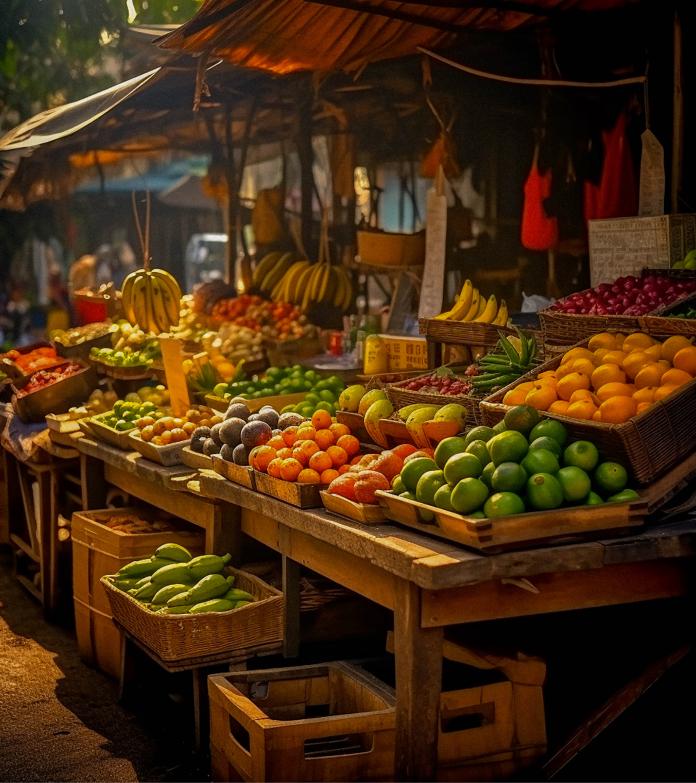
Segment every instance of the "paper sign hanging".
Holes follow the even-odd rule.
[[[159,340],[162,354],[166,383],[170,396],[170,404],[174,415],[182,418],[191,407],[188,387],[183,367],[184,358],[181,340],[162,336]]]
[[[426,207],[426,239],[425,260],[419,308],[419,318],[427,318],[442,312],[444,285],[447,223],[447,199],[444,193],[444,173],[440,166],[435,182],[435,186],[428,191]]]

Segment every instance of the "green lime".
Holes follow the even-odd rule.
[[[544,449],[553,453],[556,457],[560,459],[562,451],[562,447],[558,441],[548,436],[541,436],[530,442],[530,450],[539,449]]]
[[[452,489],[449,485],[445,484],[436,491],[434,498],[434,505],[441,509],[449,511],[455,511],[451,499]]]
[[[420,521],[427,524],[432,523],[435,518],[435,514],[433,512],[423,508],[418,508],[417,513]]]
[[[531,449],[531,446],[529,451],[522,461],[522,465],[529,475],[537,473],[547,473],[554,474],[559,470],[560,466],[557,457],[552,451],[542,448]]]
[[[492,488],[492,476],[496,468],[495,464],[491,460],[484,468],[479,478],[490,488]]]
[[[511,492],[499,492],[490,496],[485,502],[483,509],[485,516],[489,518],[507,516],[524,513],[525,509],[524,502],[520,496]]]
[[[634,500],[639,500],[640,498],[639,494],[633,489],[628,488],[611,496],[606,501],[610,503],[621,502],[630,502]]]
[[[482,510],[478,510],[469,514],[468,515],[469,518],[474,519],[485,519],[487,518],[485,514]]]
[[[594,491],[590,491],[585,501],[585,505],[599,505],[604,503],[603,499]]]
[[[429,505],[433,505],[435,492],[446,483],[443,470],[431,470],[422,474],[417,483],[415,494],[418,501]]]
[[[213,394],[216,396],[221,397],[227,392],[228,388],[227,383],[219,383],[214,386],[213,390]]]
[[[599,454],[595,445],[588,441],[575,441],[565,448],[563,455],[563,461],[565,465],[578,467],[586,471],[593,471],[599,460]]]
[[[478,458],[482,465],[486,465],[490,461],[490,457],[486,443],[482,440],[475,440],[468,444],[465,451],[472,454]]]
[[[451,492],[451,501],[452,505],[457,512],[465,515],[480,508],[488,496],[490,490],[481,480],[471,477],[462,480],[458,482]]]
[[[551,474],[544,472],[534,474],[530,477],[527,483],[527,496],[529,504],[534,510],[545,510],[557,508],[562,505],[564,499],[562,487],[557,479]]]
[[[540,419],[538,411],[533,407],[526,405],[517,405],[505,413],[504,422],[507,429],[516,431],[526,435],[536,426]]]
[[[406,491],[406,487],[403,482],[400,475],[398,475],[393,478],[391,486],[392,490],[395,494],[401,494],[402,492]]]
[[[589,475],[582,469],[573,465],[570,465],[559,470],[556,475],[557,478],[562,487],[564,498],[568,503],[577,503],[585,499],[591,490],[591,483]]]
[[[334,393],[330,390],[323,390],[319,392],[319,397],[324,401],[328,402],[332,404],[336,402],[336,397]]]
[[[513,492],[518,492],[522,490],[526,484],[528,475],[525,469],[515,462],[504,462],[497,466],[491,478],[492,489],[497,492],[502,492],[506,491]]]
[[[121,419],[116,422],[114,429],[121,432],[127,431],[133,428],[134,425],[128,420]]]
[[[507,430],[507,427],[505,423],[504,419],[503,419],[493,426],[492,429],[495,434],[498,434]]]
[[[471,477],[479,477],[484,468],[478,458],[472,454],[464,452],[460,454],[456,454],[449,459],[445,465],[444,472],[445,479],[450,486],[454,486],[463,479]]]
[[[528,443],[524,435],[517,431],[512,430],[499,433],[488,442],[488,449],[492,460],[496,466],[504,462],[518,462],[522,460],[528,451]]]
[[[560,422],[553,419],[545,418],[533,427],[530,433],[530,441],[534,440],[540,437],[550,437],[557,441],[562,447],[568,438],[565,426]]]
[[[456,454],[463,453],[466,449],[467,444],[464,438],[454,436],[446,438],[439,442],[435,450],[434,455],[435,461],[440,468],[443,468],[449,459]]]
[[[614,462],[603,462],[596,467],[594,474],[594,482],[600,491],[610,494],[614,494],[624,490],[628,482],[628,474],[624,467],[618,463]]]
[[[405,499],[415,501],[416,499],[414,494],[408,491],[407,491],[400,493],[399,496]]]
[[[467,446],[472,442],[476,440],[481,440],[486,442],[492,438],[496,433],[493,428],[481,425],[472,428],[467,433],[465,437],[465,442]]]
[[[304,401],[315,405],[319,402],[321,398],[320,398],[319,394],[313,392],[309,392],[305,397]]]
[[[405,463],[401,471],[401,478],[404,485],[409,492],[415,492],[419,479],[425,472],[437,470],[438,466],[433,460],[427,457],[419,457],[412,459]]]
[[[315,410],[323,410],[328,412],[333,415],[335,411],[334,406],[329,402],[323,400],[315,405]]]

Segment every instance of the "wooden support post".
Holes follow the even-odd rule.
[[[682,28],[679,10],[675,8],[673,27],[673,120],[672,139],[670,205],[672,213],[679,213],[679,195],[681,183],[683,151],[684,125],[682,81]]]
[[[395,780],[436,780],[437,750],[442,672],[443,628],[425,629],[421,627],[421,605],[419,588],[411,582],[399,581],[394,610],[394,639],[396,674],[396,737]]]
[[[235,164],[232,127],[232,114],[228,105],[225,114],[225,150],[226,158],[225,173],[227,188],[226,224],[227,238],[225,274],[227,284],[235,284],[235,268],[237,252],[238,183]]]
[[[310,259],[313,255],[312,236],[313,212],[312,210],[313,196],[315,188],[312,168],[313,164],[312,129],[312,103],[311,86],[309,80],[304,87],[301,95],[298,100],[298,127],[297,146],[301,172],[301,236],[304,249]]]
[[[284,636],[284,647],[283,651],[284,657],[289,658],[297,657],[299,651],[300,635],[300,567],[298,563],[285,555],[282,555],[282,589],[285,597]]]
[[[83,454],[80,458],[80,463],[82,498],[82,504],[83,510],[90,510],[103,508],[106,502],[107,490],[107,485],[104,474],[104,463],[100,460]]]

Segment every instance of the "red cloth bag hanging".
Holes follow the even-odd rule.
[[[521,224],[521,244],[529,250],[544,251],[554,247],[558,242],[559,235],[557,218],[548,216],[544,207],[544,201],[551,195],[552,177],[552,172],[550,168],[544,175],[538,170],[538,145],[535,150],[531,168],[524,185],[524,201]]]
[[[601,133],[604,147],[604,161],[599,186],[587,180],[584,184],[584,214],[586,220],[634,216],[638,209],[638,192],[633,162],[626,132],[627,120],[626,114],[622,112],[618,117],[614,127]]]

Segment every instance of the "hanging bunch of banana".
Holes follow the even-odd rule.
[[[508,318],[508,309],[505,300],[497,301],[495,295],[490,295],[487,300],[472,283],[468,278],[462,288],[453,307],[449,310],[441,313],[434,317],[438,320],[443,320],[492,324],[498,326],[506,326]]]
[[[279,282],[284,279],[285,275],[297,259],[296,253],[290,252],[279,252],[275,251],[264,256],[257,265],[253,273],[252,280],[252,286],[259,291],[259,293],[267,297],[271,297],[272,293]]]
[[[121,303],[125,317],[132,325],[140,327],[143,331],[158,334],[168,331],[179,323],[180,311],[181,290],[175,278],[166,270],[150,268],[149,243],[150,221],[150,197],[148,191],[146,202],[146,218],[144,235],[142,230],[135,201],[135,193],[132,194],[136,226],[143,250],[143,268],[130,273],[124,280],[121,290]]]

